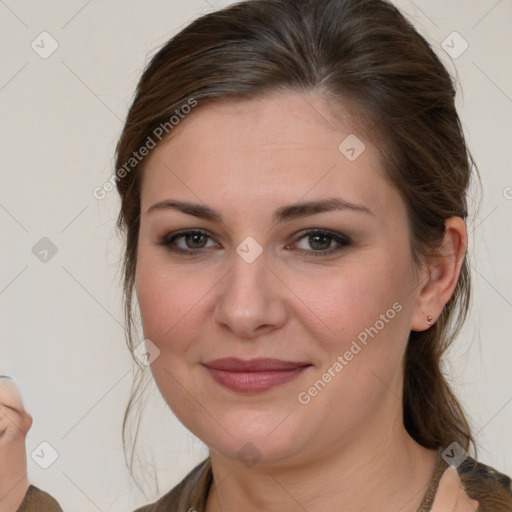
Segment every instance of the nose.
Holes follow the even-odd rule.
[[[215,321],[220,325],[230,330],[237,339],[250,340],[282,327],[286,321],[288,314],[285,294],[287,289],[273,270],[269,266],[264,252],[254,261],[249,263],[235,253],[233,268],[221,282],[218,298],[215,309]]]

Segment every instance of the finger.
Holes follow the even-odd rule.
[[[0,439],[6,435],[11,437],[15,437],[18,435],[26,435],[32,424],[33,420],[32,416],[26,411],[18,411],[11,408],[0,405]]]
[[[435,499],[430,512],[455,512],[457,501],[461,488],[460,481],[456,469],[449,467],[444,473],[439,483],[438,491],[436,493]]]
[[[457,502],[455,510],[457,512],[474,512],[478,510],[479,502],[470,498],[467,494],[463,488],[461,488]]]
[[[19,435],[25,436],[32,424],[33,420],[31,415],[25,410],[19,390],[13,378],[0,377],[0,410],[1,434],[0,438],[4,441],[6,436],[12,439]]]
[[[0,380],[0,405],[19,411],[23,411],[24,407],[22,398],[14,379],[3,376]]]
[[[434,502],[430,512],[475,512],[478,508],[479,503],[468,496],[464,489],[458,473],[455,468],[450,467],[445,472],[441,478]]]

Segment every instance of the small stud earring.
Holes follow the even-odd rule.
[[[434,318],[430,315],[428,315],[427,322],[426,321],[427,325],[432,325],[432,318]]]

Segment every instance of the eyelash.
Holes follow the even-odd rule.
[[[329,238],[340,245],[324,250],[311,251],[298,249],[305,257],[313,256],[314,257],[331,255],[338,252],[352,243],[351,239],[347,236],[342,234],[319,228],[315,228],[306,231],[300,234],[300,236],[296,237],[293,243],[296,243],[304,238],[312,236],[321,236]],[[175,253],[183,255],[198,256],[207,252],[209,249],[183,249],[172,245],[176,240],[191,235],[202,235],[211,238],[207,232],[199,230],[187,230],[176,233],[172,233],[164,236],[158,240],[157,245],[164,246],[169,250]]]

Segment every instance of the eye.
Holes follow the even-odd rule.
[[[352,243],[350,238],[342,234],[319,228],[315,228],[301,233],[295,240],[292,246],[294,250],[298,250],[306,256],[327,256],[339,251],[348,246]],[[158,240],[156,244],[167,247],[171,251],[178,254],[189,255],[199,255],[207,252],[213,247],[220,247],[213,240],[207,232],[199,230],[188,230],[166,235]],[[209,239],[212,243],[208,244]],[[303,247],[299,247],[302,243]]]
[[[351,245],[351,239],[345,235],[318,228],[304,232],[298,237],[294,243],[294,246],[299,248],[301,252],[307,253],[306,256],[323,256],[330,255],[341,250],[345,247]],[[303,247],[298,247],[297,241],[300,241],[305,240],[302,242]],[[308,246],[313,249],[313,250],[308,249]]]
[[[205,232],[198,230],[189,230],[176,233],[172,233],[163,237],[157,241],[158,245],[166,246],[170,250],[177,253],[186,254],[199,254],[207,251],[208,248],[217,246],[217,244],[207,245],[207,241],[212,238]]]

